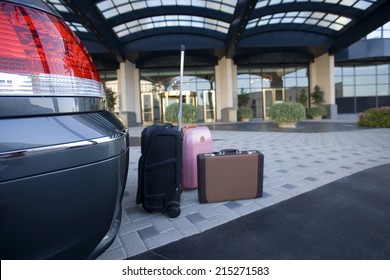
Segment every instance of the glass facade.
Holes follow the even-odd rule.
[[[288,12],[278,13],[270,15],[266,15],[260,18],[254,19],[248,22],[247,28],[253,28],[259,26],[265,26],[271,24],[291,23],[300,24],[304,24],[315,25],[321,27],[327,28],[338,31],[340,30],[352,20],[346,17],[334,14],[321,12],[301,11],[302,12],[294,11],[292,12]]]
[[[165,108],[171,104],[179,101],[180,81],[180,74],[178,69],[168,69],[161,68],[157,69],[140,69],[140,76],[141,106],[143,123],[164,123],[164,116]],[[215,116],[215,80],[214,67],[201,67],[194,69],[186,69],[183,77],[182,86],[183,103],[194,104],[197,108],[199,122],[212,122],[216,121]]]
[[[390,38],[390,22],[387,23],[381,27],[373,31],[366,36],[365,39],[375,39]]]
[[[257,4],[256,5],[256,9],[258,8],[275,5],[281,4],[286,4],[296,2],[320,2],[330,4],[338,4],[343,6],[352,7],[358,9],[364,10],[370,7],[375,1],[376,0],[259,0]]]
[[[143,10],[162,7],[165,8],[175,8],[179,7],[186,8],[200,8],[207,9],[221,13],[230,15],[234,14],[236,4],[237,0],[220,1],[214,0],[163,0],[154,0],[150,1],[140,0],[104,0],[96,3],[97,7],[104,17],[104,18],[109,19],[120,15],[134,13]],[[199,15],[175,14],[150,16],[139,18],[114,26],[113,29],[119,38],[129,35],[144,31],[158,28],[177,27],[188,27],[199,28],[219,32],[223,34],[227,34],[230,26],[229,22],[224,21],[213,18],[204,17]]]
[[[340,98],[343,97],[351,97],[374,96],[386,96],[390,95],[390,64],[384,64],[382,65],[360,66],[349,66],[335,67],[335,81],[336,97]]]
[[[379,65],[353,66],[341,66],[335,67],[335,83],[336,103],[338,106],[338,113],[358,113],[372,107],[379,107],[388,104],[390,101],[390,64],[381,64]]]
[[[266,110],[268,105],[273,105],[267,103],[267,95],[271,96],[270,100],[273,102],[282,101],[280,100],[291,102],[299,102],[301,93],[308,98],[308,91],[309,85],[308,70],[308,66],[291,66],[285,65],[283,66],[276,66],[248,67],[240,66],[238,67],[237,82],[237,91],[238,95],[247,94],[249,97],[249,101],[247,105],[253,109],[254,113],[254,117],[262,118],[266,118]]]

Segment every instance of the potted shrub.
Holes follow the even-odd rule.
[[[238,118],[242,121],[249,121],[253,116],[253,110],[251,108],[247,107],[241,107],[237,110]]]
[[[305,108],[302,104],[298,103],[290,102],[285,102],[281,103],[277,103],[271,106],[269,113],[270,119],[278,122],[279,127],[286,128],[292,128],[296,127],[296,123],[300,121],[304,120],[306,115]]]
[[[308,115],[312,117],[314,119],[323,119],[321,118],[327,115],[327,110],[325,106],[316,106],[318,107],[313,107],[309,108],[308,113]]]
[[[117,103],[116,96],[114,92],[109,88],[104,86],[105,96],[105,103],[107,110],[111,111],[109,112],[114,112],[115,106]]]
[[[239,95],[237,97],[238,104],[238,108],[242,107],[246,107],[247,106],[250,99],[249,94],[246,94],[244,90],[245,89],[241,89],[241,91]]]
[[[189,124],[196,123],[197,119],[197,111],[195,106],[191,104],[182,103],[182,123],[185,124]],[[179,105],[178,103],[174,103],[166,107],[165,112],[165,119],[167,122],[178,123],[178,113]]]
[[[301,88],[300,93],[298,100],[306,109],[307,101],[308,97],[307,96],[305,93],[305,91],[306,90],[302,89]]]
[[[314,88],[314,90],[311,94],[311,96],[313,100],[313,102],[316,106],[309,108],[308,113],[308,115],[312,117],[314,119],[322,119],[322,117],[328,115],[326,107],[320,105],[323,103],[324,103],[324,93],[318,85],[317,84]]]

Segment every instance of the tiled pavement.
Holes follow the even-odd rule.
[[[123,203],[123,212],[122,223],[118,237],[112,245],[99,259],[123,259],[209,229],[252,212],[321,186],[338,179],[374,166],[390,163],[390,129],[363,129],[363,130],[328,132],[319,133],[247,132],[211,130],[215,151],[226,148],[236,148],[242,150],[248,150],[257,149],[265,155],[264,183],[264,197],[256,199],[205,204],[199,204],[196,190],[184,191],[181,198],[181,215],[177,218],[172,219],[160,213],[148,213],[142,210],[135,202],[137,187],[137,167],[140,154],[140,147],[131,147],[129,175],[126,191]],[[130,135],[134,137],[140,136],[142,127],[130,127]]]

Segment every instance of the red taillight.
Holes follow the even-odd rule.
[[[64,22],[63,20],[42,11],[9,3],[0,3],[0,94],[6,94],[3,84],[7,84],[8,89],[13,89],[15,93],[25,93],[30,89],[34,90],[38,89],[45,94],[66,95],[101,95],[101,85],[99,75],[90,57],[81,42]],[[85,82],[86,89],[80,88]],[[46,85],[51,89],[45,89]],[[11,79],[9,74],[13,74]],[[17,79],[15,74],[19,75]]]

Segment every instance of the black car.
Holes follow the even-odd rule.
[[[126,182],[129,158],[129,138],[127,128],[119,119],[105,109],[103,87],[96,68],[82,43],[58,15],[47,5],[35,0],[20,0],[16,1],[0,1],[0,223],[1,227],[0,259],[94,259],[107,249],[114,240],[119,229],[121,218],[121,202]]]

